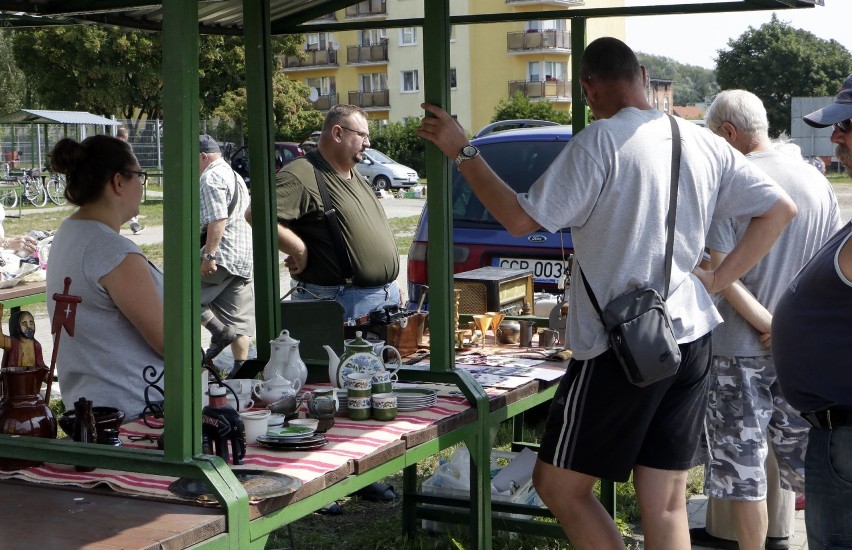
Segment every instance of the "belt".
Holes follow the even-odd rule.
[[[830,429],[847,426],[852,426],[852,409],[830,409],[821,411],[801,413],[801,415],[808,423],[817,428],[823,428]]]

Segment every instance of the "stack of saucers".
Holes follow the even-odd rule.
[[[336,394],[339,403],[337,412],[335,416],[347,416],[348,412],[348,397],[346,389],[338,389]]]
[[[414,388],[397,388],[393,391],[397,396],[397,408],[399,412],[410,411],[414,411],[429,408],[435,405],[437,400],[437,392],[434,390]]]

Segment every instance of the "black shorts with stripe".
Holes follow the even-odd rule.
[[[711,356],[710,334],[695,341],[680,345],[682,359],[678,374],[644,388],[639,388],[628,381],[611,350],[592,359],[584,361],[572,360],[552,402],[538,458],[558,467],[613,481],[627,481],[633,467],[637,465],[666,470],[686,470],[706,461],[706,451],[699,450],[699,441],[704,435],[704,420],[708,399]]]

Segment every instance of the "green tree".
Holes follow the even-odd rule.
[[[277,141],[292,141],[299,142],[313,131],[321,128],[324,117],[323,113],[314,109],[309,99],[310,89],[303,83],[290,79],[280,71],[275,71],[273,78],[273,114]],[[225,93],[213,114],[234,128],[241,129],[244,135],[248,123],[246,88],[242,87]]]
[[[671,58],[637,52],[637,57],[640,63],[646,67],[649,78],[668,80],[672,80],[674,84],[674,104],[684,106],[703,102],[713,97],[719,90],[714,71],[699,66],[682,64]]]
[[[4,113],[12,112],[24,107],[26,96],[26,81],[23,73],[17,65],[13,51],[12,31],[8,29],[0,29],[0,79],[4,84],[0,89],[0,104]]]
[[[405,122],[393,122],[383,125],[375,122],[370,124],[370,135],[371,147],[381,151],[401,164],[413,168],[421,177],[425,172],[425,140],[416,135],[416,131],[420,128],[420,118],[412,117]]]
[[[824,40],[807,31],[793,28],[790,24],[780,21],[774,13],[771,21],[756,29],[751,27],[738,38],[728,41],[729,50],[720,50],[717,58],[716,77],[721,89],[744,89],[752,92],[762,100],[767,110],[771,136],[777,136],[783,132],[790,133],[791,101],[793,97],[831,96],[835,94],[845,77],[852,72],[852,56],[848,50],[835,40]]]
[[[551,103],[544,101],[532,102],[520,91],[514,94],[509,100],[501,99],[496,108],[493,116],[491,122],[515,119],[532,119],[552,121],[562,124],[569,124],[571,120],[569,112],[557,111]]]

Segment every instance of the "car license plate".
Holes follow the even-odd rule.
[[[538,283],[556,284],[566,268],[562,261],[554,260],[544,260],[521,258],[497,258],[493,261],[493,265],[503,268],[528,270],[533,273],[534,281]]]

